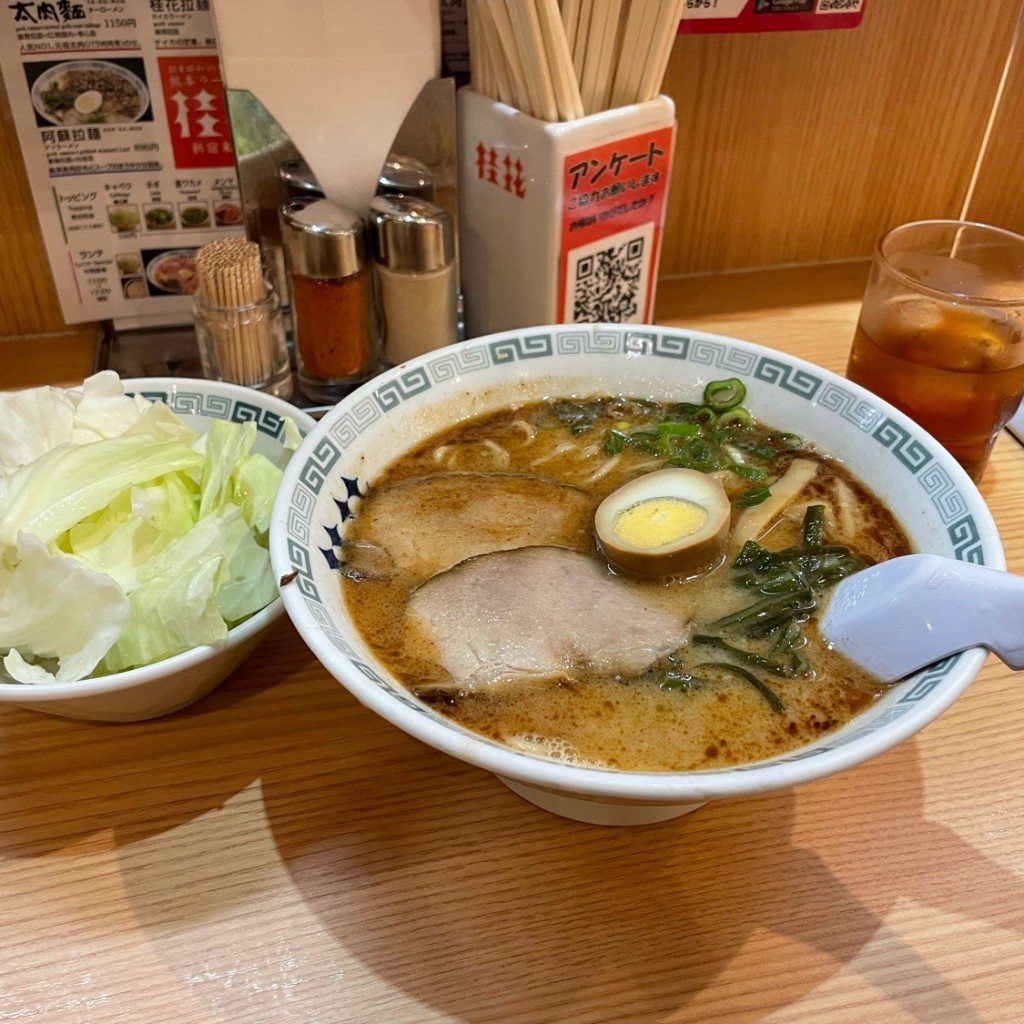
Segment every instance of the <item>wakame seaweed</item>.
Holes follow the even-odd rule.
[[[821,597],[840,580],[867,566],[845,546],[824,543],[824,505],[816,504],[807,507],[800,529],[801,544],[774,552],[752,541],[746,542],[731,565],[731,584],[751,593],[754,599],[739,609],[711,623],[707,632],[693,636],[691,647],[714,648],[723,660],[699,662],[689,671],[685,665],[687,648],[673,653],[653,670],[665,689],[691,690],[702,680],[701,669],[727,670],[754,686],[776,712],[784,709],[780,698],[757,673],[784,679],[799,679],[811,670],[800,649],[805,643],[802,626],[817,608]],[[756,651],[744,646],[744,641],[761,642],[761,649]],[[766,654],[763,641],[772,640]],[[685,676],[686,686],[677,682]]]

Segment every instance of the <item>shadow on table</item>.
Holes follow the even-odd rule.
[[[795,840],[797,802],[793,791],[708,806],[688,817],[637,829],[606,829],[574,823],[539,811],[506,790],[496,779],[413,742],[350,702],[335,724],[339,767],[333,778],[303,774],[298,764],[263,777],[264,804],[281,857],[305,902],[340,946],[385,982],[444,1016],[474,1022],[705,1019],[722,1000],[714,985],[722,973],[751,980],[747,994],[727,996],[733,1022],[761,1020],[768,1011],[789,1004],[853,962],[868,941],[880,941],[905,968],[894,976],[883,957],[868,957],[853,969],[923,1024],[972,1024],[978,1019],[958,989],[886,928],[885,919],[899,899],[909,899],[972,918],[978,910],[950,881],[950,868],[1005,875],[1005,898],[991,923],[1021,931],[1023,885],[946,829],[927,822],[913,741],[856,770],[804,788],[798,817],[830,863]],[[846,828],[816,835],[815,814],[837,806],[850,808]]]
[[[329,701],[336,695],[337,684],[327,678],[286,620],[280,620],[250,658],[208,697],[174,714],[140,723],[95,723],[72,720],[10,706],[0,707],[0,805],[5,809],[0,824],[0,855],[13,858],[42,855],[75,845],[82,838],[110,829],[118,846],[167,831],[218,806],[259,777],[266,762],[266,751],[281,739],[281,715],[254,715],[250,709],[254,701],[288,702],[294,672],[306,675],[296,686],[309,696],[318,691]],[[257,683],[248,668],[258,658],[267,666]]]
[[[923,1024],[975,1024],[977,1016],[957,988],[887,926],[898,903],[911,901],[1020,934],[1024,911],[1022,882],[948,830],[927,821],[914,741],[856,769],[793,791],[710,805],[689,816],[641,829],[605,829],[564,820],[531,807],[490,776],[412,740],[360,706],[321,670],[286,623],[254,656],[265,660],[260,684],[243,668],[199,705],[154,723],[97,727],[6,709],[0,716],[0,795],[9,827],[0,829],[0,854],[12,859],[75,852],[77,839],[109,830],[113,862],[139,928],[177,969],[183,989],[233,1011],[273,1002],[285,982],[296,1020],[317,1021],[345,978],[373,977],[397,994],[394,1022],[451,1017],[471,1024],[626,1019],[633,1023],[706,1019],[727,1005],[732,1024],[750,1023],[798,1000],[841,970],[855,973]],[[970,877],[1001,880],[1001,903],[980,907],[960,882]],[[217,982],[258,961],[270,980],[259,992]],[[200,967],[215,979],[202,990],[192,983]],[[296,977],[278,977],[297,961]]]

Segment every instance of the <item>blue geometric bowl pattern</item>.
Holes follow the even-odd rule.
[[[141,388],[129,394],[138,394],[150,401],[162,401],[175,413],[181,415],[194,415],[240,423],[254,421],[258,431],[278,441],[283,440],[285,423],[284,418],[275,412],[244,400],[215,394],[181,389],[150,388]]]
[[[544,374],[544,359],[563,357],[598,355],[642,361],[653,379],[672,376],[664,361],[682,361],[700,368],[701,376],[728,375],[787,393],[845,421],[878,446],[878,460],[926,498],[947,533],[950,557],[981,564],[986,560],[981,535],[964,494],[928,445],[932,442],[913,434],[849,386],[806,365],[796,366],[761,349],[725,339],[651,327],[566,327],[525,330],[443,350],[367,385],[323,435],[302,466],[287,508],[287,550],[307,607],[330,642],[364,674],[412,709],[434,715],[401,687],[384,680],[373,667],[360,660],[333,623],[316,587],[313,560],[332,559],[353,499],[364,491],[365,483],[334,470],[350,448],[357,452],[362,434],[409,401],[461,377],[471,387],[472,374],[498,366],[523,364],[523,372]],[[834,743],[821,743],[773,760],[776,764],[815,758],[874,731],[905,714],[943,682],[959,661],[959,654],[930,667],[896,686],[896,699],[863,715],[858,727],[836,735]],[[316,501],[326,487],[333,501]],[[755,770],[756,762],[739,770]],[[762,407],[771,410],[770,398]]]

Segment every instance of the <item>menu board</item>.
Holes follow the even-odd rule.
[[[6,2],[0,39],[0,65],[65,322],[120,319],[127,323],[184,323],[191,319],[192,296],[197,286],[193,254],[202,243],[242,231],[243,217],[210,0],[56,0],[52,2]]]

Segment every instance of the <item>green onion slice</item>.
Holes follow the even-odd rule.
[[[740,405],[746,394],[745,385],[736,377],[723,380],[710,382],[706,387],[704,393],[704,402],[715,414],[720,414]]]
[[[756,487],[745,491],[732,500],[733,505],[739,507],[752,507],[760,504],[768,498],[771,493],[769,488],[765,487]]]

